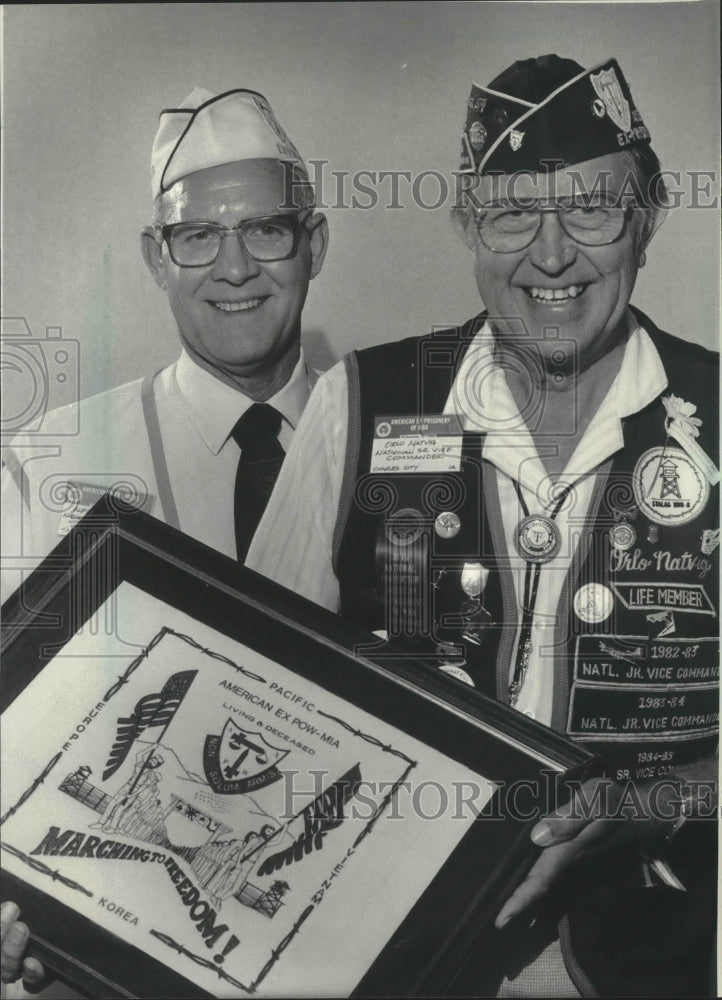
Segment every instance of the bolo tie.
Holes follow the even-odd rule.
[[[524,515],[514,531],[514,543],[517,553],[525,561],[525,571],[521,626],[513,674],[509,689],[509,702],[512,707],[516,705],[527,672],[531,650],[532,622],[536,604],[541,566],[555,558],[561,547],[561,532],[555,520],[572,488],[571,484],[562,490],[550,514],[530,514],[518,480],[512,480]]]
[[[242,451],[237,468],[234,493],[234,520],[238,562],[244,561],[259,522],[264,512],[285,456],[284,450],[278,439],[282,418],[278,410],[266,403],[253,403],[236,423],[231,434]]]

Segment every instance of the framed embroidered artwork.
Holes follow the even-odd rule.
[[[73,529],[3,608],[2,747],[3,751],[2,848],[5,898],[16,899],[33,933],[30,950],[64,981],[91,995],[114,997],[179,997],[411,995],[449,991],[467,962],[495,950],[493,919],[502,899],[533,862],[528,830],[538,812],[553,805],[561,781],[586,769],[590,756],[541,726],[406,657],[369,658],[369,637],[346,626],[341,620],[140,512],[104,497]]]

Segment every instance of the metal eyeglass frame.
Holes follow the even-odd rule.
[[[480,239],[486,248],[492,252],[502,254],[520,252],[530,246],[537,237],[541,229],[543,215],[552,213],[556,214],[560,225],[565,234],[576,243],[582,246],[591,247],[609,246],[620,240],[623,236],[632,214],[640,206],[633,204],[624,205],[623,222],[619,233],[613,238],[603,242],[585,243],[567,230],[563,220],[563,215],[558,214],[567,207],[563,205],[557,205],[544,208],[536,207],[532,208],[519,206],[520,210],[530,212],[536,212],[538,219],[537,225],[527,243],[509,250],[498,250],[487,243],[482,233],[479,216],[485,209],[479,208],[475,209],[474,215],[476,228]],[[606,206],[610,207],[623,207],[621,206]]]

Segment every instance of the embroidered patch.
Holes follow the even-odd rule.
[[[716,638],[660,638],[650,641],[640,636],[616,636],[584,635],[577,639],[574,657],[572,687],[567,724],[567,735],[592,740],[645,742],[661,738],[683,741],[715,732],[718,719],[717,683],[719,672]],[[646,753],[637,759],[639,764],[650,764],[653,755]],[[616,655],[621,645],[635,656]],[[642,657],[636,657],[637,648],[644,650]],[[640,773],[634,777],[652,776]]]
[[[627,133],[631,128],[631,109],[628,101],[622,91],[620,83],[614,68],[612,67],[590,75],[590,80],[598,97],[602,101],[607,113],[617,127]]]
[[[670,611],[696,613],[715,615],[715,609],[703,585],[695,583],[691,584],[672,581],[657,581],[623,582],[616,581],[611,585],[624,606],[629,610],[662,611]]]
[[[708,481],[690,458],[683,450],[672,447],[657,447],[646,451],[636,463],[633,479],[634,495],[639,508],[651,520],[660,525],[682,525],[699,516],[708,501],[710,490]]]

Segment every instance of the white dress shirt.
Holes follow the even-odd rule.
[[[100,492],[123,484],[153,516],[168,521],[167,507],[175,505],[180,530],[235,559],[233,495],[240,448],[230,435],[236,422],[253,401],[196,364],[184,350],[177,362],[159,372],[153,381],[152,394],[158,423],[161,455],[167,468],[172,497],[170,506],[159,483],[142,402],[142,380],[134,381],[47,414],[37,435],[19,434],[3,452],[2,490],[3,512],[2,582],[3,600],[13,591],[23,577],[50,552],[70,526],[64,483],[71,482]],[[287,450],[310,391],[306,365],[301,355],[286,385],[267,401],[283,414],[279,440]]]

